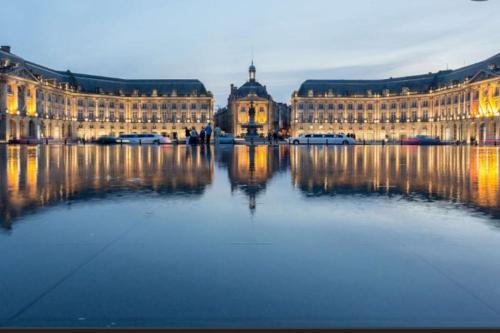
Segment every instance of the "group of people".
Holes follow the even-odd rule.
[[[356,139],[356,135],[353,133],[347,133],[346,136],[351,138]]]
[[[279,137],[278,132],[276,131],[268,132],[268,136],[267,137],[269,144],[274,144],[278,143]]]
[[[212,128],[210,124],[210,123],[206,125],[206,126],[201,128],[200,132],[199,134],[193,126],[190,130],[188,127],[185,128],[186,144],[192,144],[190,145],[197,144],[210,144],[210,141],[212,132]]]

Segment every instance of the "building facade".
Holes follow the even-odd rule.
[[[249,116],[248,112],[252,100],[256,111],[255,118],[255,122],[263,127],[258,129],[258,133],[266,136],[268,132],[273,130],[273,122],[275,118],[275,104],[272,98],[268,93],[266,87],[260,84],[256,79],[256,68],[253,63],[249,68],[249,80],[239,88],[231,84],[231,89],[228,101],[227,107],[218,110],[215,117],[216,125],[228,133],[232,133],[236,136],[241,137],[246,134],[246,129],[241,126],[249,123]]]
[[[421,134],[438,137],[444,140],[456,140],[468,142],[477,142],[500,137],[500,53],[484,61],[455,70],[449,70],[415,76],[377,80],[308,80],[302,83],[298,91],[294,92],[291,98],[292,113],[291,126],[292,134],[333,132],[338,133],[354,133],[358,140],[396,140]]]
[[[214,99],[212,95],[199,80],[182,79],[162,80],[129,80],[73,73],[69,71],[58,71],[41,66],[25,60],[11,53],[10,48],[4,46],[0,51],[0,142],[12,139],[29,138],[52,138],[56,140],[83,138],[88,139],[96,138],[101,135],[117,135],[121,133],[156,133],[172,137],[184,137],[184,127],[195,127],[198,131],[212,119]]]

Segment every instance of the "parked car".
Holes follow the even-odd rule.
[[[220,144],[233,144],[235,143],[235,139],[233,135],[230,133],[224,133],[226,134],[221,134],[215,138],[216,142]]]
[[[171,143],[170,139],[159,134],[146,134],[140,133],[142,134],[121,134],[117,139],[117,143],[143,144],[166,144]]]
[[[406,138],[401,140],[401,143],[407,145],[438,145],[442,144],[441,139],[437,138],[430,137],[426,135],[418,135],[412,138]]]
[[[94,143],[101,144],[116,144],[117,142],[117,138],[113,136],[106,135],[98,137],[95,141],[94,139]]]
[[[354,139],[343,134],[303,134],[293,137],[288,138],[286,142],[293,144],[322,144],[343,145],[352,145],[356,143],[355,139]]]

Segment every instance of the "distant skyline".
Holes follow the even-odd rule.
[[[69,69],[74,72],[125,78],[198,78],[215,94],[216,106],[226,105],[230,83],[241,86],[247,79],[247,70],[253,56],[257,71],[257,80],[266,86],[276,101],[289,102],[291,93],[306,79],[368,79],[412,75],[459,67],[483,60],[500,52],[500,32],[497,15],[500,10],[500,1],[440,0],[401,1],[394,0],[314,1],[255,0],[250,2],[219,1],[130,1],[120,0],[96,1],[31,0],[20,2],[3,2],[0,44],[12,46],[12,52],[26,59],[57,70]]]

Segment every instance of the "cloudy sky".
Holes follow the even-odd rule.
[[[230,82],[240,86],[247,78],[247,69],[253,54],[257,70],[257,79],[268,87],[275,100],[286,102],[304,79],[349,78],[379,78],[416,74],[458,67],[481,60],[500,52],[500,29],[498,23],[500,1],[492,0],[479,2],[468,0],[324,0],[257,0],[247,1],[199,0],[165,1],[89,0],[83,1],[61,0],[26,0],[22,1],[2,1],[2,17],[0,21],[0,44],[12,46],[12,52],[28,60],[56,69],[100,75],[128,78],[199,78],[214,94],[218,105],[226,105]]]

